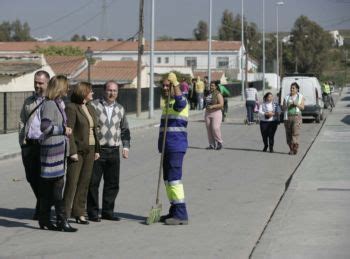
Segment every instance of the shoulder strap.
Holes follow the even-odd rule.
[[[44,101],[43,99],[29,114],[28,117],[28,120],[34,112],[39,108]]]

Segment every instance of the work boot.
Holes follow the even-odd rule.
[[[166,225],[188,225],[188,220],[183,220],[176,218],[173,217],[166,219],[165,222]]]
[[[160,218],[159,222],[165,223],[166,220],[172,217],[170,214],[166,214],[168,215],[162,215]]]

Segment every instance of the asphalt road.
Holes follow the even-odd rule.
[[[83,257],[100,258],[248,258],[285,189],[285,183],[300,162],[322,125],[307,121],[302,125],[300,153],[295,156],[289,156],[285,138],[284,125],[280,125],[276,134],[275,154],[261,152],[263,146],[258,125],[243,125],[244,109],[241,105],[230,111],[228,119],[222,126],[224,149],[220,151],[212,151],[204,150],[207,145],[206,131],[202,116],[192,117],[189,126],[189,147],[184,164],[184,185],[190,221],[189,226],[166,226],[160,223],[148,226],[143,223],[155,200],[155,192],[160,156],[157,152],[157,142],[158,128],[140,129],[132,132],[132,143],[129,160],[122,160],[121,173],[121,189],[116,202],[116,209],[123,221],[117,222],[104,221],[84,226],[72,223],[80,229],[77,233],[66,233],[39,230],[37,222],[30,220],[33,212],[34,200],[29,185],[25,180],[24,173],[20,158],[0,161],[1,180],[0,185],[0,247],[0,258],[8,257],[79,258]],[[169,209],[163,186],[161,193],[164,214]]]

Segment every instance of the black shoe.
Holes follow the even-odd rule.
[[[58,230],[56,226],[49,221],[44,222],[40,221],[39,220],[39,225],[41,229],[44,229],[56,231]]]
[[[264,146],[263,151],[264,152],[266,152],[268,147],[269,146]]]
[[[188,220],[183,220],[176,218],[173,217],[166,219],[165,222],[166,225],[188,225]]]
[[[169,214],[168,214],[166,215],[161,216],[159,222],[165,223],[166,219],[173,217]]]
[[[215,150],[221,150],[223,147],[222,143],[218,142],[216,146]]]
[[[270,146],[269,149],[270,153],[274,153],[274,151],[273,147]]]
[[[39,218],[38,214],[39,216],[39,214],[36,210],[32,217],[32,220],[38,220]]]
[[[207,148],[206,146],[206,150],[214,150],[215,149],[213,145],[211,143]]]
[[[80,224],[84,224],[85,225],[89,224],[89,221],[86,220],[84,216],[79,216],[81,217],[75,217],[76,223]]]
[[[114,221],[119,221],[122,219],[120,218],[115,215],[102,215],[102,219]]]
[[[89,217],[89,219],[88,217],[89,221],[97,222],[101,222],[101,218],[98,216],[94,217]]]
[[[69,232],[76,232],[78,229],[72,227],[67,220],[68,219],[60,219],[62,220],[58,220],[57,225],[57,227],[58,231]]]

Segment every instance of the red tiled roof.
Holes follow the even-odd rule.
[[[51,46],[69,46],[78,47],[85,51],[89,46],[94,51],[137,51],[138,42],[122,41],[85,41],[83,42],[0,42],[0,51],[34,51],[38,47],[45,48]],[[208,51],[208,41],[155,41],[155,51]],[[212,51],[238,51],[241,45],[239,41],[212,41]],[[145,50],[149,50],[149,42],[146,41]]]
[[[91,81],[105,81],[109,80],[124,81],[132,81],[137,75],[137,61],[96,61],[96,63],[91,66]],[[86,69],[75,79],[79,81],[82,80],[87,80],[88,76],[87,73],[87,69]]]
[[[86,57],[80,56],[46,56],[45,58],[47,62],[55,73],[56,74],[70,75],[76,71],[77,71],[84,61]]]
[[[221,78],[224,73],[223,71],[211,71],[211,80],[217,81],[215,80],[220,80]],[[194,78],[197,78],[199,75],[202,81],[208,74],[208,72],[206,71],[195,71],[193,72]]]

